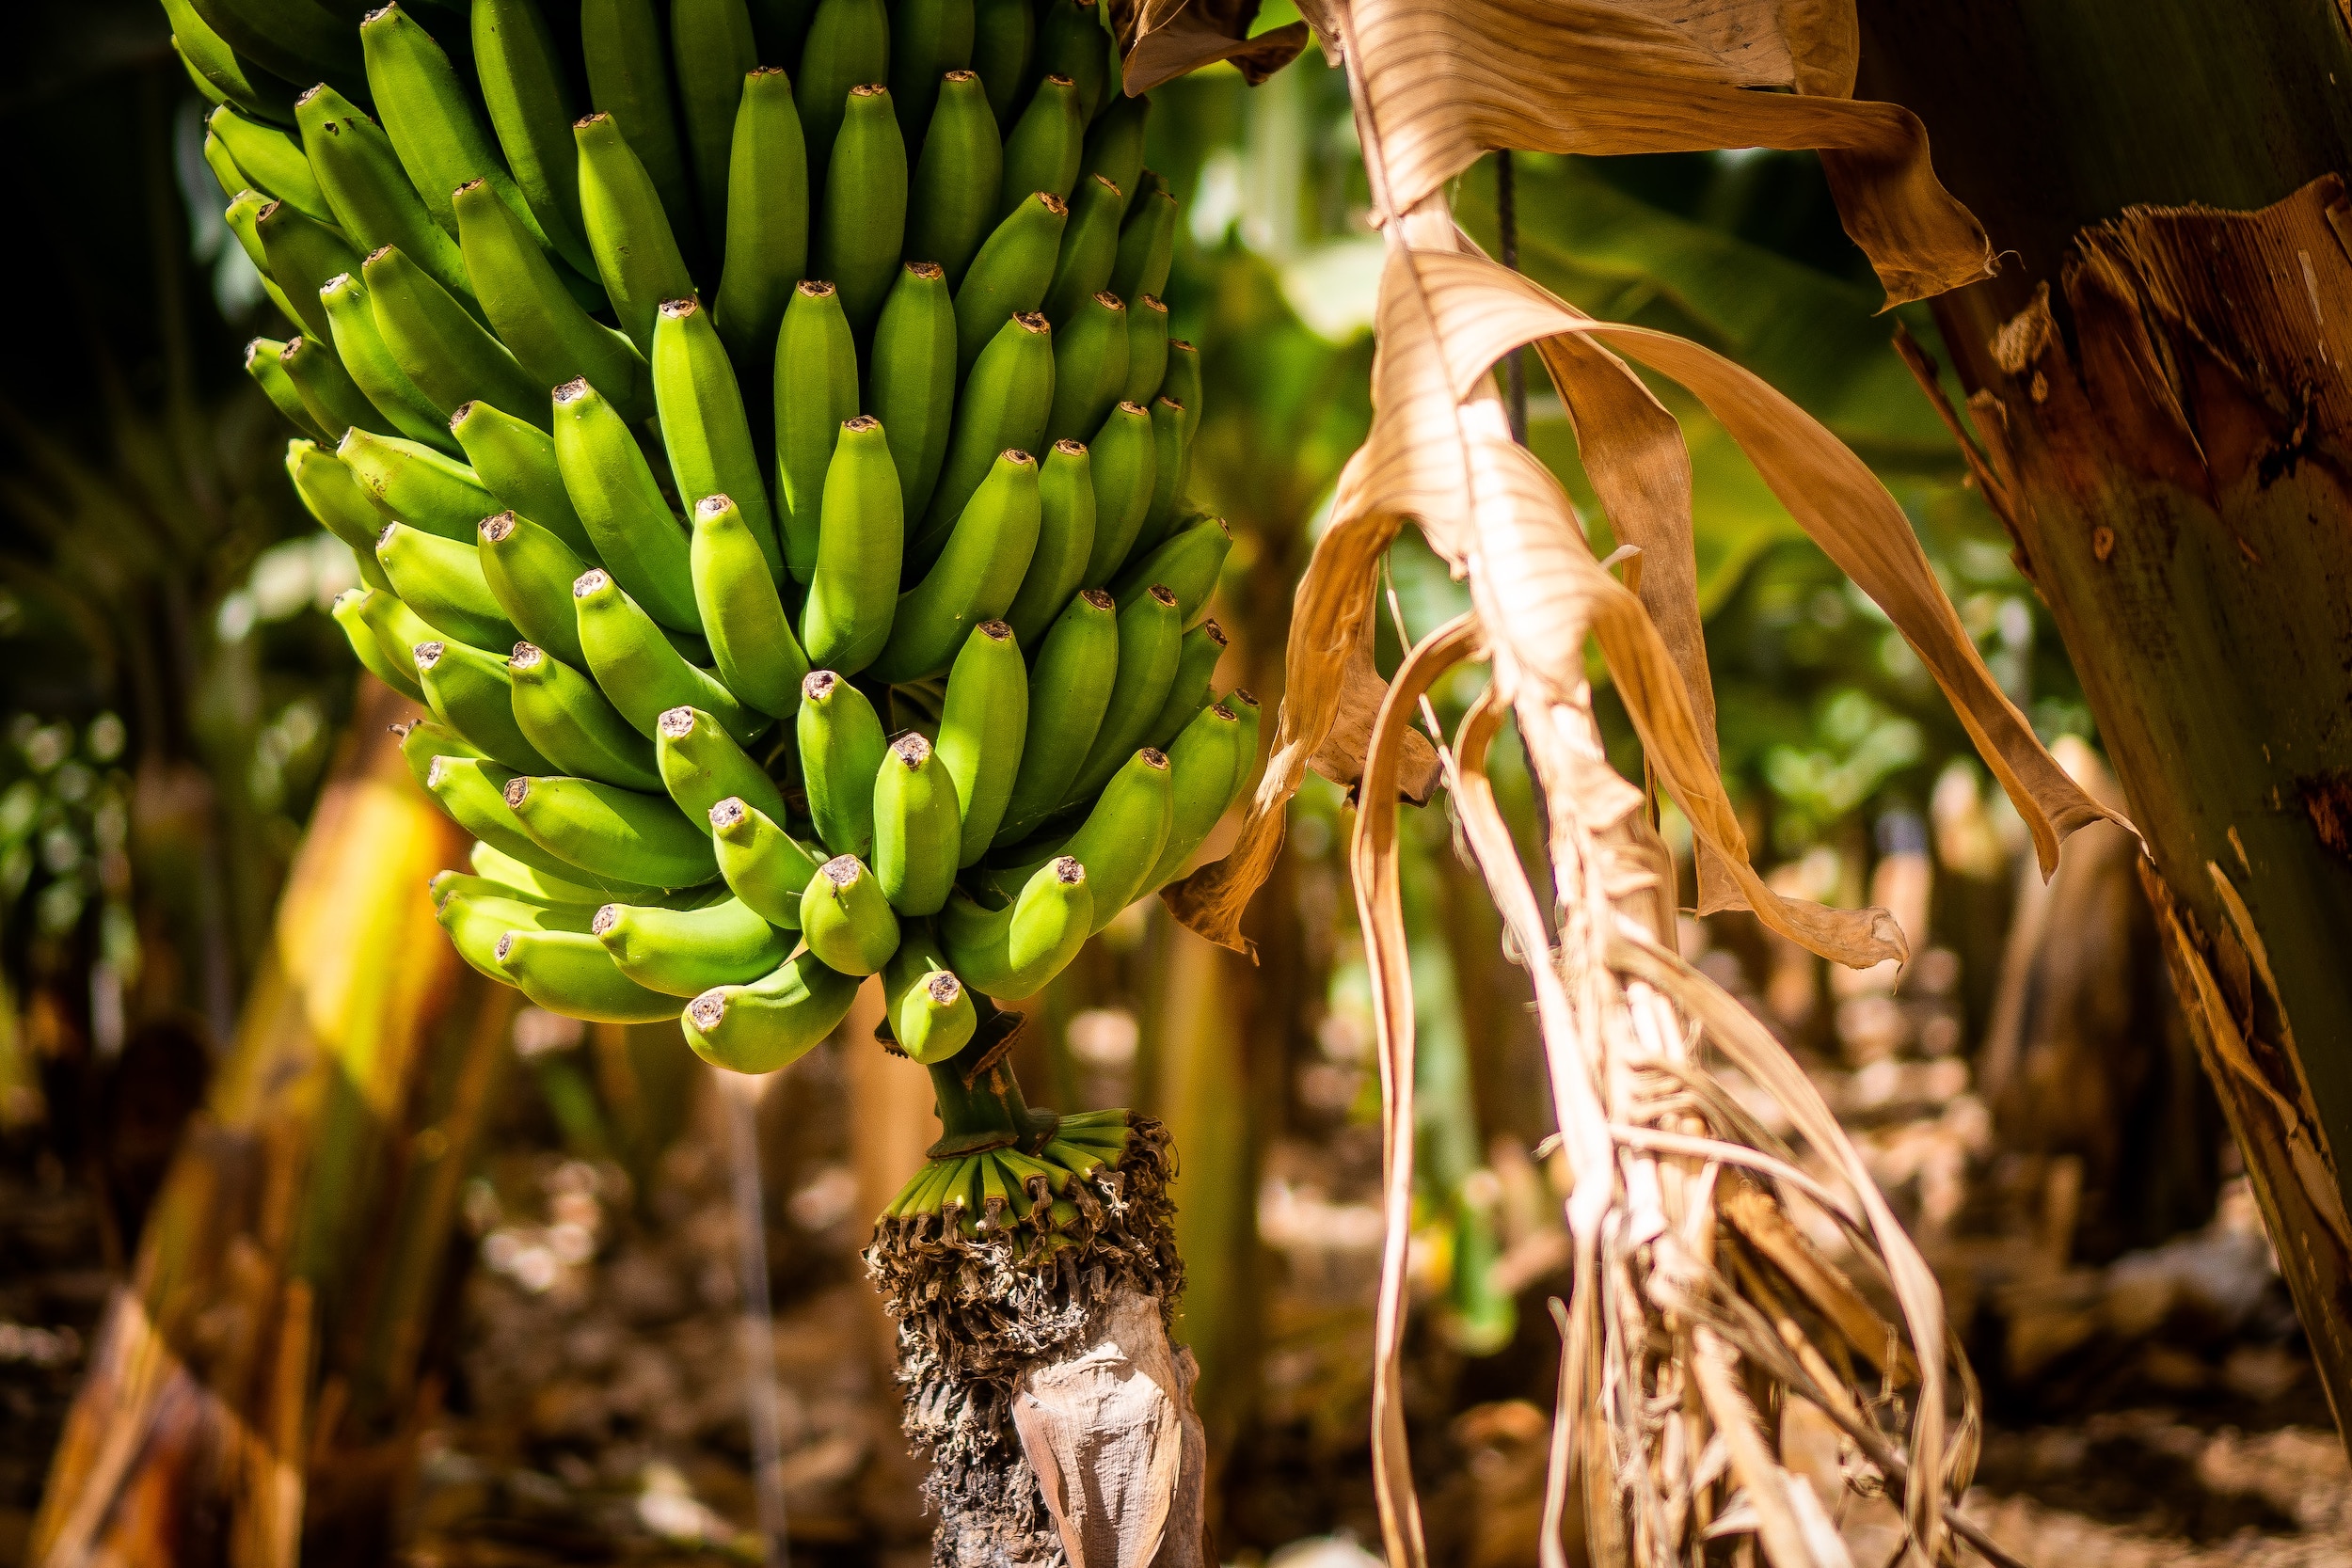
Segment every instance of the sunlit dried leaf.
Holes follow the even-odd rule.
[[[1361,777],[1375,721],[1389,688],[1379,677],[1373,657],[1370,620],[1347,659],[1337,712],[1326,736],[1309,759],[1309,766],[1321,776],[1344,786],[1354,786]],[[1417,730],[1406,732],[1395,781],[1400,796],[1417,805],[1426,805],[1434,795],[1442,769],[1435,746]]]
[[[1145,93],[1168,81],[1220,60],[1230,60],[1252,86],[1259,84],[1296,57],[1310,40],[1308,24],[1296,21],[1252,38],[1249,32],[1261,6],[1256,0],[1110,0],[1112,25],[1124,55],[1123,87],[1130,96]]]

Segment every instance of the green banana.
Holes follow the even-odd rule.
[[[798,929],[802,895],[820,862],[772,818],[737,797],[714,804],[709,813],[716,860],[723,879],[737,896],[773,925]]]
[[[359,269],[366,282],[375,325],[395,363],[445,420],[466,402],[480,400],[537,424],[545,420],[547,389],[455,298],[395,247],[374,250]]]
[[[1171,338],[1168,341],[1167,361],[1160,393],[1179,404],[1184,415],[1183,442],[1187,463],[1193,440],[1200,422],[1203,407],[1200,360],[1197,349],[1187,341]]]
[[[1004,616],[1023,647],[1037,646],[1072,595],[1086,583],[1085,571],[1093,544],[1097,510],[1089,454],[1081,441],[1058,440],[1048,452],[1039,478],[1041,525],[1037,544],[1018,593]]]
[[[712,716],[690,705],[666,710],[658,720],[655,745],[660,787],[664,787],[681,811],[699,825],[707,825],[714,808],[723,800],[738,799],[774,820],[786,817],[786,802],[775,784]]]
[[[355,428],[344,433],[335,451],[364,496],[387,517],[452,540],[471,541],[482,518],[501,509],[496,499],[477,483],[472,470],[427,446]]]
[[[875,876],[857,856],[842,853],[821,865],[803,892],[800,928],[810,952],[841,974],[861,976],[880,972],[899,942],[900,925]]]
[[[1038,543],[1041,519],[1037,462],[1024,451],[1008,450],[999,454],[985,482],[975,491],[923,579],[899,597],[888,639],[870,669],[876,678],[895,684],[923,680],[946,671],[975,625],[1002,616],[1016,596]]]
[[[1045,431],[1047,439],[1085,439],[1095,434],[1119,400],[1126,383],[1129,334],[1126,308],[1119,296],[1104,292],[1093,293],[1077,308],[1074,315],[1056,322],[1055,394]]]
[[[771,578],[781,576],[783,562],[776,542],[774,522],[735,373],[709,315],[691,294],[660,305],[654,334],[652,378],[664,445],[679,493],[690,508],[714,494],[729,496],[761,549]]]
[[[693,198],[689,182],[687,153],[678,130],[677,110],[672,88],[669,52],[654,0],[580,0],[580,35],[590,102],[597,112],[611,115],[651,182],[673,233],[684,240],[696,234]]]
[[[1132,302],[1128,313],[1129,344],[1122,401],[1148,408],[1158,394],[1168,356],[1168,310],[1157,296],[1147,293],[1119,296]],[[1110,292],[1117,293],[1116,283]]]
[[[464,452],[477,481],[503,507],[548,532],[584,562],[561,579],[564,590],[587,564],[597,564],[596,550],[564,487],[552,436],[545,430],[483,403],[471,402],[457,408],[447,428]],[[561,642],[544,644],[563,651]],[[566,602],[564,619],[571,616]]]
[[[952,1058],[977,1033],[977,1014],[970,996],[947,966],[944,948],[928,920],[904,925],[900,943],[883,970],[885,1008],[895,1040],[909,1058],[925,1065]]]
[[[390,594],[391,584],[374,557],[373,546],[385,521],[367,502],[349,472],[339,460],[310,440],[297,439],[289,442],[285,465],[300,499],[310,516],[352,549],[363,583],[370,589]],[[399,660],[405,670],[408,661]]]
[[[793,944],[787,936],[737,899],[689,911],[610,903],[596,911],[591,929],[622,974],[648,989],[681,997],[693,997],[715,986],[744,983],[770,974],[788,956]]]
[[[683,1031],[691,1049],[713,1066],[753,1075],[779,1069],[820,1044],[845,1018],[857,993],[858,981],[831,970],[812,954],[797,954],[766,978],[751,985],[717,987],[693,999],[682,1015]]]
[[[1185,409],[1165,394],[1152,401],[1152,409],[1154,458],[1154,482],[1151,506],[1132,549],[1146,552],[1155,549],[1179,524],[1188,475],[1187,452],[1184,442]]]
[[[278,411],[304,436],[317,439],[332,440],[325,429],[324,421],[308,407],[283,364],[284,341],[257,336],[246,345],[245,363],[248,375],[256,382]]]
[[[923,517],[944,463],[952,424],[956,392],[955,325],[952,298],[940,263],[911,261],[904,264],[878,322],[870,359],[871,405],[882,426],[898,475],[902,515],[910,520]]]
[[[1064,800],[1064,805],[1093,797],[1145,742],[1145,737],[1166,702],[1179,667],[1183,639],[1182,617],[1175,593],[1156,583],[1120,607],[1118,668],[1103,721]]]
[[[882,423],[867,415],[845,421],[828,470],[821,504],[822,527],[818,556],[803,615],[803,641],[811,663],[845,674],[853,674],[872,663],[891,638],[905,537],[899,480]]]
[[[708,672],[689,662],[663,635],[662,628],[602,569],[591,569],[575,582],[573,593],[582,652],[598,684],[631,724],[649,739],[656,736],[661,713],[681,705],[700,708],[715,717],[739,741],[749,742],[769,727],[769,719],[745,707]]]
[[[516,187],[540,231],[576,273],[593,277],[596,265],[582,226],[577,150],[570,130],[577,114],[572,86],[559,44],[535,0],[473,0],[469,33],[481,92],[499,143]]]
[[[398,595],[423,620],[445,637],[492,653],[512,647],[520,636],[485,581],[475,548],[394,521],[385,526],[375,548],[376,559]]]
[[[528,901],[559,904],[585,904],[591,911],[609,895],[597,889],[556,878],[531,866],[485,842],[476,841],[469,851],[469,863],[476,875],[490,882],[507,887]],[[441,728],[429,721],[420,721],[410,727],[411,732],[423,727]],[[442,731],[447,739],[455,740],[453,733]]]
[[[760,546],[729,496],[707,496],[695,506],[689,561],[695,600],[721,680],[743,704],[777,718],[789,718],[800,702],[801,684],[811,667],[791,626]]]
[[[1005,137],[1003,168],[995,214],[1000,223],[1036,192],[1047,192],[1067,202],[1078,180],[1086,123],[1075,85],[1068,76],[1047,75],[1041,81],[1019,119]]]
[[[1155,452],[1151,417],[1145,407],[1124,400],[1113,406],[1089,448],[1096,501],[1093,543],[1080,580],[1092,585],[1107,585],[1124,562],[1149,514],[1155,481]]]
[[[335,276],[359,268],[359,258],[339,230],[275,198],[253,213],[253,227],[266,261],[268,277],[276,282],[306,332],[324,341],[332,341],[332,327],[318,293]]]
[[[716,879],[716,867],[706,829],[683,816],[667,798],[571,777],[518,776],[506,784],[504,799],[528,835],[545,850],[572,865],[591,872],[617,870],[644,885],[673,889],[695,886]]]
[[[411,689],[419,702],[425,700],[416,663],[415,648],[434,639],[434,630],[418,617],[394,593],[384,591],[371,594],[355,608],[359,618],[373,633],[384,657],[407,673],[405,689]]]
[[[1096,0],[1050,0],[1039,23],[1036,67],[1047,74],[1067,77],[1074,84],[1076,103],[1083,119],[1090,122],[1105,103],[1110,85],[1104,30],[1097,13]]]
[[[452,946],[469,966],[504,985],[513,983],[497,959],[498,943],[509,931],[584,930],[593,914],[582,915],[570,909],[556,909],[488,892],[486,883],[484,892],[455,891],[436,903],[436,919],[449,937]]]
[[[427,881],[428,896],[437,909],[443,908],[452,897],[496,899],[518,905],[554,918],[558,924],[537,927],[541,928],[588,929],[600,901],[596,894],[582,889],[585,898],[558,899],[542,896],[530,890],[477,875],[446,869],[434,874]]]
[[[416,645],[413,656],[425,699],[435,715],[494,761],[525,772],[553,772],[552,767],[523,734],[514,718],[509,676],[504,657],[464,643],[446,640],[428,640]]]
[[[363,667],[384,684],[413,701],[424,702],[422,689],[415,680],[413,659],[405,667],[389,657],[361,611],[370,597],[389,596],[387,591],[363,586],[344,591],[332,604],[331,613]]]
[[[809,808],[819,841],[834,852],[864,855],[873,843],[873,784],[886,746],[879,719],[866,696],[833,671],[812,671],[803,684],[803,701],[796,717],[796,735]]]
[[[1185,626],[1195,624],[1210,600],[1232,542],[1230,528],[1221,518],[1202,517],[1184,526],[1127,567],[1113,585],[1113,594],[1124,606],[1153,584],[1164,584],[1176,594]]]
[[[909,732],[892,743],[873,782],[873,872],[894,910],[908,917],[933,914],[944,905],[958,870],[961,835],[957,787],[929,741],[920,733]]]
[[[163,0],[174,44],[189,66],[220,97],[249,117],[280,125],[294,123],[292,85],[262,69],[257,62],[241,57],[187,0]]]
[[[202,151],[206,164],[224,194],[233,199],[240,194],[251,188],[253,183],[237,165],[218,137],[207,132],[202,144]]]
[[[950,290],[958,287],[990,229],[1002,171],[1002,139],[982,82],[975,71],[949,71],[936,85],[936,100],[913,176],[905,250],[909,256],[932,261],[944,268]],[[957,4],[962,0],[935,0],[941,4]]]
[[[912,541],[913,565],[925,566],[938,552],[971,500],[1008,450],[1031,454],[1041,451],[1054,395],[1053,334],[1042,315],[1027,313],[1008,318],[985,353],[974,363],[959,395],[946,457],[924,520]]]
[[[1005,811],[1020,765],[1028,722],[1029,689],[1020,641],[1004,621],[987,621],[975,627],[950,669],[936,743],[939,759],[954,785],[961,816],[959,868],[976,863],[990,847]]]
[[[513,715],[524,737],[548,758],[554,770],[648,794],[663,786],[652,746],[631,727],[588,676],[528,641],[517,643],[508,660]]]
[[[424,206],[446,235],[458,231],[451,198],[457,187],[475,179],[485,180],[541,243],[546,243],[488,135],[476,115],[471,94],[443,48],[395,2],[368,14],[358,27],[370,91],[386,134]]]
[[[1070,325],[1090,298],[1105,290],[1116,259],[1120,219],[1125,203],[1121,189],[1102,175],[1090,175],[1077,182],[1056,268],[1043,303],[1044,312],[1058,329]]]
[[[1174,239],[1179,213],[1175,197],[1162,185],[1136,193],[1120,231],[1116,254],[1107,287],[1130,302],[1144,295],[1162,296],[1172,261]]]
[[[206,122],[209,134],[217,139],[237,168],[246,176],[243,182],[288,203],[321,223],[335,223],[340,217],[324,194],[303,144],[282,129],[249,119],[225,104],[214,108]]]
[[[601,869],[584,873],[541,847],[525,831],[505,801],[504,789],[517,775],[487,759],[438,752],[427,764],[424,784],[447,815],[479,840],[543,876],[596,886],[606,896],[642,896],[654,892]]]
[[[331,87],[322,83],[305,91],[295,103],[302,143],[332,216],[349,241],[362,254],[385,245],[395,245],[463,303],[473,300],[472,286],[457,245],[436,222],[405,173],[389,138],[376,123]]]
[[[940,921],[940,938],[954,973],[966,987],[1002,1001],[1017,1001],[1036,993],[1074,957],[1093,929],[1097,903],[1088,869],[1074,857],[1061,856],[1034,872],[1013,902],[997,911],[984,910],[961,890],[950,895]]]
[[[477,180],[458,188],[453,197],[463,257],[487,321],[536,389],[529,404],[502,410],[516,414],[537,410],[550,388],[576,378],[587,378],[634,423],[653,411],[646,360],[627,335],[595,321],[568,293],[554,262],[487,185]]]
[[[1035,42],[1035,15],[1032,0],[975,0],[975,38],[971,64],[986,87],[987,102],[999,127],[1009,125],[1021,89],[1027,81]]]
[[[1228,645],[1228,639],[1214,618],[1206,618],[1184,634],[1176,673],[1160,709],[1146,731],[1141,744],[1168,752],[1197,714],[1209,707],[1215,673]]]
[[[298,330],[306,324],[274,277],[258,229],[258,214],[269,202],[259,191],[240,190],[224,210],[224,220],[262,279],[265,293],[279,310],[284,320]]]
[[[397,737],[403,759],[421,787],[427,787],[432,763],[437,756],[480,759],[479,750],[436,719],[421,718],[389,725],[390,732]],[[477,842],[473,850],[475,870],[486,876],[481,858],[494,855],[503,866],[514,868],[491,878],[537,897],[539,883],[532,879],[536,874],[486,845]],[[596,895],[589,894],[588,900],[593,903]]]
[[[787,571],[803,583],[813,576],[818,552],[822,491],[839,430],[858,413],[858,363],[854,339],[834,284],[806,279],[798,284],[784,317],[774,351],[775,439],[782,548]]]
[[[509,929],[497,939],[493,958],[500,972],[533,1004],[549,1012],[591,1022],[623,1023],[657,1022],[679,1013],[677,998],[650,990],[622,974],[596,937],[589,933]]]
[[[763,65],[747,75],[732,132],[723,258],[715,307],[717,329],[743,375],[766,367],[794,286],[805,273],[810,225],[809,177],[803,135],[789,75],[780,66]]]
[[[670,14],[672,51],[689,161],[693,174],[694,193],[711,254],[722,254],[726,232],[731,150],[747,76],[760,62],[746,0],[673,0]]]
[[[888,82],[890,63],[890,22],[883,0],[822,0],[816,10],[803,43],[798,75],[798,100],[813,182],[820,182],[830,165],[834,143],[844,120],[846,102],[852,87]]]
[[[303,408],[319,430],[339,439],[342,432],[358,426],[383,434],[392,434],[391,427],[352,381],[329,342],[299,335],[284,343],[278,353],[278,365]]]
[[[609,295],[619,325],[641,352],[650,352],[656,316],[661,300],[691,295],[695,291],[655,182],[611,114],[596,111],[575,122],[581,222],[599,278]]]
[[[846,98],[843,118],[832,145],[813,247],[813,270],[834,282],[845,313],[857,339],[868,339],[898,272],[908,204],[908,157],[886,87],[869,84],[852,87]]]
[[[974,40],[973,0],[901,0],[893,8],[889,84],[902,134],[910,149],[922,146],[945,73],[970,66]]]
[[[329,322],[337,356],[368,400],[403,438],[453,451],[458,450],[441,413],[398,366],[377,327],[365,286],[358,276],[347,272],[329,279],[319,293]]]
[[[1064,853],[1083,863],[1095,894],[1092,930],[1099,930],[1137,896],[1164,850],[1172,824],[1172,771],[1166,754],[1149,748],[1134,752],[1110,778],[1083,822],[1063,846]]]
[[[1068,214],[1068,204],[1051,191],[1040,191],[1025,199],[996,226],[976,254],[957,289],[958,374],[963,377],[1010,317],[1038,309],[1052,279]]]
[[[622,415],[585,380],[575,380],[556,388],[553,397],[553,445],[564,485],[605,569],[654,620],[675,630],[700,632],[701,623],[694,600],[689,542]]]
[[[1118,607],[1108,593],[1091,587],[1077,594],[1051,627],[1031,664],[1025,730],[1016,777],[992,844],[1010,844],[1024,839],[1062,803],[1103,722],[1116,676],[1119,641]]]
[[[1171,775],[1169,830],[1161,853],[1140,885],[1138,894],[1149,894],[1173,879],[1216,827],[1247,777],[1250,758],[1243,754],[1243,726],[1232,707],[1215,704],[1203,707],[1184,724],[1168,754]]]
[[[267,0],[193,0],[192,9],[204,28],[244,59],[290,83],[307,83],[327,77],[351,87],[361,61],[347,21],[316,6],[281,6]]]
[[[1148,95],[1127,96],[1116,80],[1106,80],[1106,92],[1089,129],[1082,152],[1081,176],[1101,175],[1128,196],[1128,206],[1132,209],[1143,163],[1150,102]]]

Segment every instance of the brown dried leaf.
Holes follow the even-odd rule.
[[[1367,618],[1356,646],[1348,657],[1336,715],[1327,736],[1309,759],[1309,766],[1317,773],[1342,786],[1354,786],[1361,777],[1375,721],[1387,694],[1388,685],[1378,676],[1372,654],[1372,622]],[[1395,784],[1401,796],[1416,805],[1426,805],[1433,797],[1443,769],[1435,746],[1417,730],[1406,732]]]
[[[1257,0],[1111,0],[1111,19],[1124,59],[1122,85],[1128,96],[1139,95],[1169,80],[1221,60],[1231,60],[1252,86],[1258,85],[1297,56],[1310,40],[1307,23],[1294,22],[1253,38],[1248,34],[1260,8]]]

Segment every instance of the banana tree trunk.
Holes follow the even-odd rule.
[[[2352,41],[2342,8],[2326,0],[2216,8],[2197,0],[1862,0],[1863,92],[1904,103],[1926,121],[1939,175],[1982,219],[2004,261],[2000,277],[1937,301],[1937,318],[1976,425],[1978,479],[2015,539],[2018,560],[2054,612],[2149,851],[2143,865],[2181,1001],[2241,1148],[2341,1429],[2352,1417],[2352,1233],[2341,1155],[2352,1146],[2352,222],[2342,176],[2352,166]]]

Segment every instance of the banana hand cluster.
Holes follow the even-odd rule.
[[[287,467],[305,507],[358,555],[363,581],[334,610],[365,667],[431,711],[401,736],[418,780],[477,840],[470,870],[435,879],[439,918],[466,961],[559,1014],[616,1022],[675,1017],[695,1052],[735,1071],[771,1071],[825,1037],[867,974],[882,976],[893,1037],[917,1062],[943,1063],[973,1041],[985,1003],[1032,995],[1120,911],[1178,874],[1253,773],[1257,704],[1211,686],[1225,637],[1205,612],[1231,535],[1184,499],[1201,392],[1198,356],[1167,333],[1175,198],[1143,164],[1147,100],[1127,97],[1094,0],[582,1],[551,24],[539,0],[392,2],[348,28],[310,0],[165,0],[179,54],[214,108],[203,152],[289,334],[247,345],[247,370],[295,429]],[[1066,1119],[1045,1143],[943,1156],[915,1177],[893,1214],[950,1213],[970,1232],[1052,1219],[1066,1186],[1123,1148],[1124,1116]]]
[[[885,1220],[912,1221],[933,1215],[967,1238],[1028,1227],[1044,1233],[1049,1248],[1080,1216],[1073,1181],[1081,1186],[1102,1167],[1117,1164],[1131,1140],[1129,1114],[1121,1109],[1065,1115],[1041,1130],[1042,1141],[1034,1155],[1010,1146],[967,1154],[945,1153],[928,1162],[906,1184],[883,1213]]]

